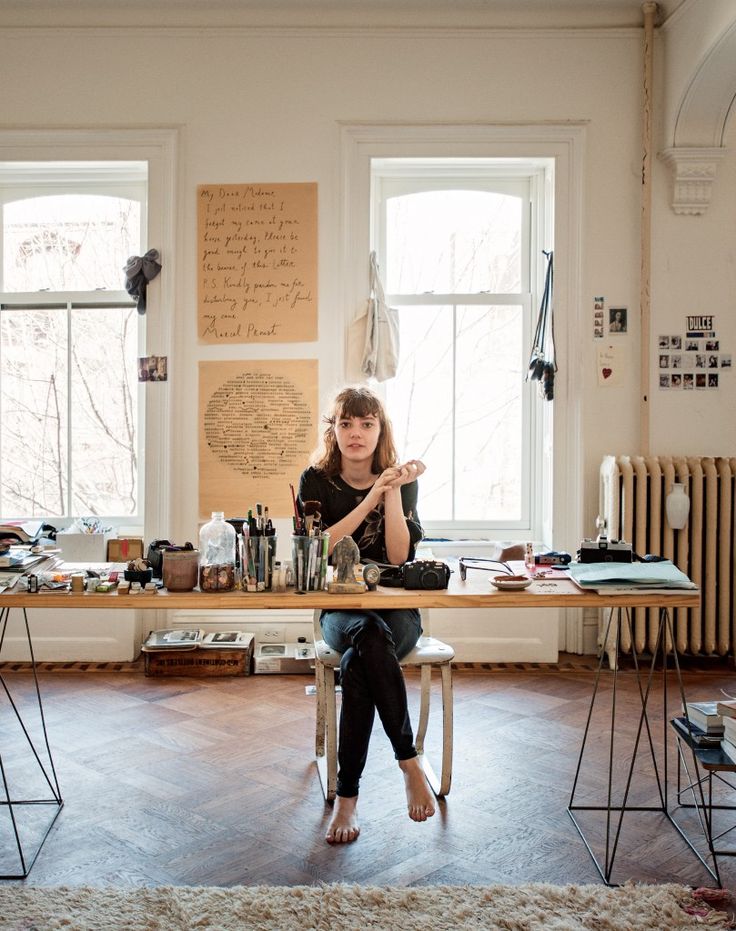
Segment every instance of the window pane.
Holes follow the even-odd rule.
[[[442,190],[391,197],[386,203],[386,291],[391,294],[448,293],[520,293],[522,279],[521,247],[522,233],[522,198],[511,195],[469,190]]]
[[[2,434],[0,440],[2,460],[1,512],[6,517],[64,515],[67,495],[67,450],[68,428],[67,405],[67,335],[66,312],[55,310],[21,310],[0,313],[0,351],[2,355],[2,392],[0,396]]]
[[[464,521],[516,521],[522,518],[522,452],[523,446],[522,367],[523,307],[506,305],[496,307],[458,307],[457,314],[456,382],[456,466],[455,520]]]
[[[422,520],[495,521],[514,521],[522,519],[523,387],[522,369],[523,307],[522,306],[403,306],[400,311],[401,364],[397,377],[387,383],[387,397],[402,459],[421,458],[428,467],[423,477],[419,513]]]
[[[138,391],[136,357],[138,316],[134,308],[93,308],[80,309],[4,310],[0,318],[0,365],[2,417],[0,440],[2,451],[2,513],[6,516],[130,515],[137,513],[137,471]],[[68,508],[70,481],[72,504]],[[73,341],[68,347],[68,330]]]
[[[124,267],[129,256],[139,254],[141,207],[137,201],[108,196],[70,194],[43,196],[6,203],[3,212],[4,257],[3,264],[4,291],[11,292],[47,290],[54,291],[122,290],[124,285]]]
[[[427,469],[422,481],[419,515],[422,520],[439,519],[450,515],[452,507],[453,414],[452,409],[452,307],[401,307],[400,316],[401,361],[398,376],[387,383],[387,398],[401,461],[417,457],[426,463]]]
[[[127,515],[136,513],[137,495],[137,458],[138,390],[136,356],[138,315],[134,308],[86,308],[72,310],[72,362],[71,381],[72,403],[72,514]]]

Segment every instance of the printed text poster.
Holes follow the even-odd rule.
[[[268,507],[271,517],[289,517],[294,513],[289,484],[296,486],[317,441],[318,393],[318,364],[316,360],[208,361],[199,363],[199,510],[201,519],[208,519],[213,511],[224,511],[226,517],[242,517],[258,502]]]

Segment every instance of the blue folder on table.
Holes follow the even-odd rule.
[[[648,563],[639,562],[631,563],[571,563],[568,568],[571,577],[582,589],[605,589],[618,588],[697,589],[696,584],[670,561]]]

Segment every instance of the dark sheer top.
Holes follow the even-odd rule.
[[[347,484],[340,476],[328,477],[323,471],[310,467],[302,473],[299,486],[299,503],[306,501],[320,501],[321,507],[322,525],[327,530],[348,515],[363,499],[370,490],[370,486],[364,489],[356,489]],[[384,506],[382,502],[370,512],[352,535],[359,548],[362,560],[387,564],[385,540],[385,523]],[[402,506],[410,536],[409,562],[414,558],[416,545],[424,536],[417,512],[418,483],[415,481],[400,487]]]

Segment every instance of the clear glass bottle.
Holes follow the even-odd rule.
[[[212,512],[212,519],[201,527],[199,538],[199,587],[202,592],[229,591],[235,589],[236,533],[232,525],[225,521],[223,512]]]

